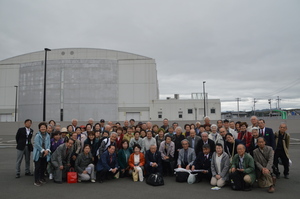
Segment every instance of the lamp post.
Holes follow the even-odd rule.
[[[16,89],[15,103],[15,123],[17,120],[17,99],[18,95],[17,97],[18,93],[17,90],[18,92],[18,86],[14,86]]]
[[[44,48],[45,53],[44,68],[44,89],[43,104],[43,121],[46,121],[46,80],[47,64],[47,52],[52,50],[48,48]]]
[[[205,85],[206,81],[203,81],[203,88],[204,102],[204,117],[206,117],[206,98],[205,89]]]

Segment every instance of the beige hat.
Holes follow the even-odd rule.
[[[63,133],[63,132],[67,133],[67,131],[68,133],[67,128],[63,127],[60,132]]]

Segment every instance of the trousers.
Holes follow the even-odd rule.
[[[16,174],[20,174],[20,169],[23,158],[24,155],[25,157],[25,173],[30,173],[30,157],[31,151],[28,150],[28,146],[25,146],[24,150],[18,150],[17,148],[17,152],[16,169]]]

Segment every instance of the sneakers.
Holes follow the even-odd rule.
[[[49,175],[49,180],[52,180],[53,178],[53,174],[51,172]]]
[[[78,183],[81,183],[81,181],[82,180],[78,179]]]
[[[20,174],[16,174],[16,177],[14,178],[20,178]]]
[[[43,185],[39,182],[35,182],[34,185],[39,187],[39,186]]]
[[[93,183],[97,182],[93,179],[90,181]]]
[[[29,172],[24,174],[26,175],[24,176],[33,176],[33,174]]]

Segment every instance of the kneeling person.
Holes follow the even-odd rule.
[[[255,169],[254,160],[251,155],[250,155],[247,153],[245,153],[246,149],[245,145],[241,144],[240,143],[237,147],[237,154],[233,157],[232,164],[230,171],[231,174],[237,173],[235,174],[241,174],[242,177],[243,175],[243,180],[245,183],[244,191],[245,190],[251,190],[251,187],[253,183],[254,183],[256,178],[255,175]]]
[[[198,181],[202,181],[203,178],[206,178],[207,180],[211,180],[211,175],[212,177],[211,170],[211,163],[212,155],[210,151],[210,145],[206,144],[204,144],[202,148],[203,148],[203,152],[200,151],[192,165],[191,171],[198,170],[203,170],[199,172],[197,176]]]
[[[102,183],[105,179],[112,178],[119,172],[118,167],[119,169],[118,163],[115,152],[116,148],[114,145],[109,145],[106,151],[103,153],[98,161],[97,168],[97,172],[98,178],[100,183]]]
[[[274,154],[272,147],[266,145],[265,139],[263,137],[259,137],[257,140],[258,148],[253,151],[254,158],[256,166],[257,172],[258,183],[259,187],[269,187],[268,192],[272,193],[276,190],[274,189],[276,177],[271,175],[273,171],[272,169]]]
[[[71,137],[66,143],[59,146],[52,155],[51,158],[51,163],[54,168],[54,182],[58,183],[62,183],[62,181],[66,181],[66,175],[68,170],[70,166],[70,160],[72,152],[72,147],[74,143],[74,141]]]
[[[75,164],[76,171],[78,172],[78,182],[91,180],[91,182],[95,182],[95,177],[93,161],[93,154],[92,156],[91,151],[90,144],[89,146],[88,144],[84,146],[82,154],[81,152],[76,159]]]

